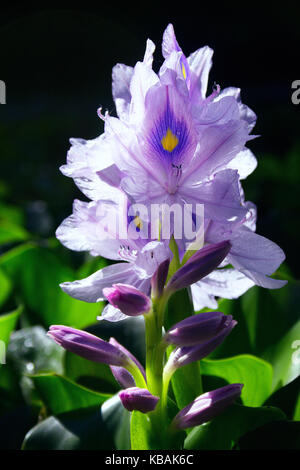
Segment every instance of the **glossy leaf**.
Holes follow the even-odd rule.
[[[40,326],[35,326],[33,327],[23,328],[16,331],[12,334],[10,343],[7,351],[9,359],[14,363],[14,367],[21,374],[35,374],[43,372],[50,372],[63,373],[63,364],[62,362],[65,351],[46,335],[46,330]]]
[[[269,396],[271,394],[273,370],[271,365],[265,361],[256,357],[249,355],[241,355],[230,358],[215,360],[205,359],[201,361],[201,370],[204,375],[211,375],[223,378],[229,383],[243,383],[244,385],[241,396],[243,404],[247,406],[261,406]]]
[[[0,307],[5,302],[9,295],[12,289],[12,284],[10,280],[0,268]]]
[[[25,241],[29,239],[30,237],[29,233],[23,228],[10,222],[6,221],[0,220],[0,245],[6,244],[9,243]]]
[[[292,361],[297,353],[294,343],[300,338],[299,325],[299,306],[300,296],[299,281],[289,280],[288,284],[279,290],[269,290],[254,286],[240,298],[235,300],[220,300],[218,309],[226,314],[232,314],[238,324],[221,346],[211,354],[209,358],[225,358],[242,354],[251,354],[265,360],[271,364],[274,370],[272,387],[273,391],[295,379],[300,373],[299,367],[300,361]]]
[[[210,450],[228,450],[232,448],[244,434],[266,423],[285,419],[285,415],[278,408],[268,407],[253,408],[235,404],[226,409],[223,413],[210,422],[193,429],[187,437],[184,444],[185,449]]]
[[[23,444],[23,450],[121,450],[130,449],[129,416],[129,412],[122,407],[118,396],[114,396],[108,400],[101,407],[93,407],[71,411],[47,418],[29,431],[26,435]]]
[[[130,426],[131,442],[131,450],[150,450],[156,448],[155,443],[152,439],[154,438],[151,422],[149,416],[138,411],[133,411],[132,413]]]
[[[81,386],[64,377],[54,374],[39,374],[30,377],[33,381],[39,395],[44,403],[49,414],[54,414],[54,415],[73,410],[91,407],[94,406],[101,406],[111,395],[98,393]]]
[[[291,382],[300,375],[300,359],[299,355],[300,339],[300,319],[280,340],[266,351],[264,355],[273,365],[274,369],[273,390],[275,390]]]
[[[168,401],[167,412],[168,416],[163,418],[158,416],[156,420],[152,423],[149,416],[138,411],[133,411],[131,415],[130,434],[131,432],[131,446],[132,450],[177,449],[182,449],[185,436],[185,432],[181,432],[176,434],[169,433],[167,428],[177,413],[178,412],[178,408],[174,402],[169,397]],[[165,433],[162,441],[162,435],[160,431],[165,426]]]
[[[17,247],[4,254],[0,258],[0,265],[7,275],[14,283],[16,288],[21,294],[25,304],[29,309],[33,311],[37,320],[46,327],[52,324],[56,324],[63,323],[70,326],[81,328],[95,322],[97,315],[101,314],[102,303],[90,304],[72,298],[63,292],[59,286],[61,282],[75,280],[75,275],[71,268],[67,266],[49,249],[29,243]]]
[[[18,319],[24,307],[20,306],[11,312],[1,315],[0,316],[0,340],[4,342],[7,347],[9,340],[11,333],[14,329],[16,325]]]

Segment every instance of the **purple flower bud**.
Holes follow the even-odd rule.
[[[223,323],[222,328],[219,333],[214,336],[210,339],[199,344],[194,346],[187,346],[177,347],[170,355],[167,363],[165,369],[167,373],[174,371],[178,368],[192,362],[197,361],[207,356],[215,349],[219,346],[237,323],[235,320],[233,320],[231,315],[227,315]]]
[[[171,425],[174,429],[184,429],[200,425],[212,419],[224,410],[228,406],[233,403],[236,398],[240,396],[243,384],[236,383],[222,387],[218,389],[203,394],[198,397],[191,403],[180,411],[175,417]]]
[[[136,383],[132,375],[128,370],[123,367],[118,366],[110,365],[110,368],[113,375],[122,388],[126,388],[135,387]],[[110,338],[109,343],[118,349],[127,356],[137,365],[140,370],[146,381],[146,376],[145,371],[143,367],[133,354],[132,354],[123,346],[117,342],[115,338]]]
[[[176,272],[171,278],[168,284],[167,289],[171,291],[175,291],[189,286],[206,276],[219,266],[219,265],[225,258],[230,251],[231,245],[229,241],[223,241],[216,244],[212,244],[204,247],[196,253],[180,268]]]
[[[220,312],[206,312],[200,314],[194,315],[187,318],[174,325],[166,334],[164,337],[165,342],[181,346],[192,346],[199,345],[212,339],[225,329],[227,329],[232,320],[232,315],[227,316]]]
[[[119,392],[119,396],[123,405],[126,409],[130,411],[137,410],[143,413],[147,413],[154,410],[159,399],[159,397],[152,395],[147,389],[143,389],[136,387],[131,387],[133,388],[128,388]]]
[[[54,341],[67,350],[89,360],[106,364],[125,367],[129,363],[130,359],[121,349],[91,334],[84,331],[61,325],[52,325],[47,333]]]
[[[151,285],[152,291],[155,297],[159,297],[162,295],[165,284],[168,274],[170,262],[170,259],[168,258],[161,263],[156,271],[152,277],[151,281]]]
[[[150,298],[140,291],[134,287],[130,285],[118,283],[113,285],[112,287],[108,287],[103,289],[103,293],[111,305],[120,310],[126,315],[131,316],[136,316],[144,314],[148,312],[151,308],[151,302]]]

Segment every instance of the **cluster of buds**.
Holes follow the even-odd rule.
[[[163,386],[161,396],[152,393],[145,369],[133,355],[113,338],[106,341],[86,332],[63,326],[51,326],[48,334],[59,344],[66,349],[87,359],[109,365],[113,375],[122,389],[119,396],[124,407],[130,411],[137,410],[143,413],[154,412],[160,400],[164,400],[171,377],[178,368],[207,356],[220,345],[237,323],[230,315],[225,315],[221,312],[211,311],[190,316],[175,324],[165,333],[162,326],[159,339],[156,347],[163,351],[162,360],[164,364],[162,376]],[[230,243],[226,241],[217,244],[204,247],[196,253],[173,274],[168,278],[170,260],[165,260],[160,264],[151,281],[152,299],[133,286],[125,284],[116,284],[103,290],[104,295],[113,307],[121,311],[123,315],[132,316],[144,315],[147,324],[147,319],[159,315],[152,304],[165,305],[167,301],[174,292],[188,287],[205,276],[213,270],[223,261],[230,249]],[[201,395],[176,415],[170,425],[173,430],[178,430],[201,424],[211,419],[237,398],[241,392],[242,384],[232,384]],[[170,346],[172,350],[166,361],[164,353]]]

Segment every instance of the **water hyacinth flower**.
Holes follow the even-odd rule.
[[[167,286],[167,290],[172,292],[186,287],[198,281],[202,278],[206,276],[217,268],[225,258],[229,252],[231,247],[230,243],[227,241],[206,246],[201,249],[196,253],[180,268],[176,272],[169,281]]]
[[[128,357],[120,349],[90,333],[61,325],[51,325],[47,334],[58,344],[71,352],[91,361],[124,367],[128,361]]]
[[[152,295],[155,297],[159,297],[162,295],[167,278],[169,270],[170,260],[168,257],[166,260],[161,263],[158,267],[156,271],[153,275],[151,279],[151,287]]]
[[[153,411],[155,408],[159,399],[159,397],[152,395],[147,389],[143,389],[136,387],[131,387],[133,388],[128,388],[119,392],[119,396],[122,403],[125,408],[130,411],[137,410],[143,413],[147,413]]]
[[[95,202],[87,203],[75,200],[73,207],[73,214],[65,220],[57,229],[56,236],[65,246],[76,251],[87,250],[94,256],[102,256],[119,262],[103,268],[84,279],[60,284],[62,290],[72,297],[88,302],[96,302],[106,300],[103,289],[111,287],[115,284],[127,284],[133,286],[148,295],[150,293],[151,279],[160,264],[172,256],[167,244],[162,242],[136,236],[136,229],[135,218],[128,213],[128,207],[129,203],[127,197],[119,191],[115,194],[116,202],[102,200]],[[118,321],[127,317],[117,308],[111,305],[105,311],[105,320]],[[126,238],[120,238],[118,230],[112,230],[113,222],[124,225]]]
[[[96,336],[81,330],[61,325],[51,325],[47,334],[47,335],[63,348],[88,360],[127,369],[133,377],[141,383],[145,384],[145,373],[143,368],[137,360],[127,350],[114,340],[107,342],[101,339]]]
[[[151,308],[151,299],[143,293],[134,287],[127,284],[122,284],[118,283],[120,284],[115,284],[111,287],[104,288],[103,293],[111,305],[120,310],[127,316],[136,316],[144,314],[149,312]]]
[[[227,315],[217,333],[205,341],[202,341],[200,335],[200,341],[198,344],[190,346],[180,346],[174,349],[170,355],[167,362],[165,366],[164,372],[166,376],[173,374],[174,371],[180,367],[199,360],[207,356],[219,346],[229,334],[236,325],[237,323],[232,317],[231,315]]]
[[[234,383],[203,394],[198,397],[191,403],[180,411],[175,417],[171,425],[175,429],[185,429],[203,424],[209,421],[223,411],[227,407],[230,405],[240,396],[243,384]]]
[[[205,307],[216,308],[215,297],[236,298],[255,284],[272,289],[282,287],[285,282],[269,277],[284,260],[284,253],[276,244],[254,233],[255,206],[245,201],[240,181],[252,173],[257,163],[253,154],[245,145],[256,122],[255,113],[240,101],[240,89],[232,87],[221,90],[218,85],[207,97],[207,87],[213,52],[209,47],[205,46],[186,57],[176,38],[171,23],[164,32],[162,46],[164,62],[157,74],[152,70],[153,54],[156,46],[148,39],[143,61],[138,62],[133,68],[119,63],[113,69],[112,89],[118,117],[99,114],[105,119],[105,133],[93,140],[72,139],[66,165],[61,166],[62,173],[73,178],[77,185],[92,202],[88,203],[75,201],[73,214],[63,222],[57,231],[57,236],[63,244],[74,250],[90,251],[93,256],[103,256],[116,260],[123,260],[131,265],[108,266],[85,280],[62,284],[62,289],[73,297],[90,302],[103,299],[102,287],[109,287],[114,283],[128,283],[148,294],[150,290],[150,280],[160,262],[169,257],[162,245],[148,247],[130,239],[103,240],[98,230],[103,221],[98,211],[105,204],[110,204],[109,213],[115,212],[120,197],[127,197],[136,203],[153,204],[204,204],[205,224],[205,244],[215,244],[228,239],[233,247],[222,265],[231,264],[232,269],[214,271],[192,285],[194,304],[197,310]],[[110,307],[106,318],[124,318]],[[176,240],[182,255],[183,240]],[[157,263],[153,263],[152,252]]]
[[[226,328],[226,330],[228,326],[232,321],[232,315],[225,315],[220,312],[206,312],[188,317],[172,326],[163,337],[163,341],[169,344],[180,346],[192,346],[199,345],[212,339]]]
[[[73,212],[57,229],[56,236],[67,248],[116,261],[84,279],[61,283],[61,289],[72,297],[88,302],[108,301],[100,320],[119,321],[132,316],[144,315],[146,360],[145,369],[130,352],[112,338],[107,342],[87,333],[67,327],[55,326],[50,328],[49,335],[65,348],[88,359],[108,364],[115,378],[123,389],[118,395],[126,410],[148,413],[151,426],[144,433],[157,433],[162,442],[171,442],[165,436],[169,430],[178,430],[201,424],[213,418],[240,395],[242,384],[234,384],[203,394],[178,413],[171,424],[167,411],[169,382],[177,369],[207,356],[223,342],[237,323],[232,316],[215,311],[185,317],[193,311],[188,289],[192,292],[194,307],[198,310],[204,307],[217,308],[216,297],[236,298],[254,285],[275,289],[286,283],[270,277],[284,259],[284,253],[276,244],[255,233],[256,207],[245,199],[241,183],[256,167],[256,159],[245,144],[256,136],[251,135],[256,119],[255,113],[241,102],[239,88],[222,89],[217,85],[207,94],[208,75],[212,64],[212,50],[206,46],[186,57],[178,43],[171,23],[164,32],[162,46],[164,61],[157,74],[152,68],[154,45],[151,40],[147,41],[144,59],[131,68],[119,63],[114,67],[112,88],[117,118],[98,110],[98,115],[104,122],[104,134],[91,141],[73,138],[62,173],[72,178],[90,202],[74,201]],[[176,230],[178,223],[174,213],[169,236],[163,237],[162,223],[174,204],[185,215],[178,224],[184,226],[186,206],[194,230],[201,218],[202,233],[197,232],[191,241],[185,229],[182,236]],[[180,404],[176,392],[179,386],[190,388],[189,380],[180,385],[180,374],[174,374],[174,399]],[[178,305],[167,304],[170,296],[183,288],[187,291],[178,293]],[[153,204],[164,208],[154,221],[151,217]],[[155,235],[148,233],[149,226],[160,228]],[[195,374],[201,388],[201,374],[196,366]],[[204,214],[195,210],[198,204],[204,205]],[[165,352],[170,344],[172,351],[167,359]],[[172,308],[177,322],[172,327]]]

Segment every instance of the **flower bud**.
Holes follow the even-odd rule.
[[[171,426],[176,429],[184,429],[200,425],[211,420],[220,413],[228,406],[233,403],[236,398],[240,396],[243,384],[236,383],[222,387],[213,391],[202,394],[177,414],[172,422]]]
[[[119,396],[123,405],[126,409],[130,411],[137,410],[143,413],[147,413],[154,410],[159,399],[159,397],[152,395],[147,389],[143,389],[136,387],[131,387],[133,388],[128,388],[119,392]]]
[[[219,333],[212,337],[212,338],[197,345],[191,346],[187,346],[177,347],[170,355],[166,365],[163,372],[167,375],[171,375],[174,371],[180,367],[185,365],[199,360],[207,356],[215,349],[219,346],[237,323],[235,320],[233,320],[231,315],[227,315],[225,320]]]
[[[122,388],[126,388],[135,387],[136,383],[131,373],[123,367],[118,366],[110,365],[111,372],[116,380]],[[145,371],[143,367],[133,354],[132,354],[123,346],[117,342],[115,338],[110,338],[108,342],[118,349],[132,360],[137,366],[140,370],[146,381],[146,376]]]
[[[151,286],[153,294],[155,297],[159,297],[162,295],[165,284],[168,274],[170,262],[169,258],[165,260],[158,266],[158,268],[154,274],[151,279]]]
[[[130,360],[128,356],[119,348],[91,334],[84,331],[61,325],[52,325],[47,333],[54,341],[67,350],[89,360],[116,366],[126,366]]]
[[[226,328],[232,320],[232,315],[227,316],[220,312],[205,312],[199,314],[193,315],[183,320],[171,327],[163,338],[165,342],[180,346],[192,346],[199,345],[212,339]]]
[[[228,241],[222,241],[222,242],[205,246],[196,253],[180,268],[176,272],[169,281],[167,288],[168,291],[173,292],[177,290],[185,288],[206,276],[219,266],[219,265],[225,258],[230,251],[231,245]]]
[[[120,284],[115,284],[111,287],[104,288],[103,293],[111,305],[118,309],[126,315],[131,316],[136,316],[144,314],[150,311],[151,307],[151,302],[150,298],[140,291],[134,287],[130,285],[124,284],[118,283]]]

